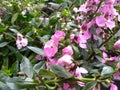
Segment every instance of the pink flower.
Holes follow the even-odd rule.
[[[17,37],[16,44],[18,49],[22,49],[20,48],[27,46],[28,42],[29,41],[25,38],[23,38],[23,35],[19,33],[18,32]]]
[[[120,39],[114,43],[114,48],[116,49],[120,49]]]
[[[77,13],[79,12],[78,8],[74,7],[76,8],[73,8],[73,10],[76,14]]]
[[[29,41],[25,38],[23,38],[21,42],[22,42],[22,46],[24,47],[27,46],[28,42]]]
[[[79,9],[80,12],[87,13],[88,9],[87,11],[86,4],[82,4]]]
[[[73,51],[71,46],[70,45],[62,49],[62,55],[68,54],[69,55],[73,55]]]
[[[75,34],[71,34],[70,36],[70,40],[72,40],[73,41],[75,37]]]
[[[96,19],[96,24],[100,27],[107,27],[111,29],[114,27],[115,27],[115,22],[114,21],[109,19],[108,21],[104,16],[97,16]]]
[[[36,58],[38,60],[42,60],[44,58],[40,55],[36,55],[35,59]]]
[[[101,13],[102,11],[105,16],[107,14],[110,19],[112,17],[113,20],[114,17],[112,16],[118,15],[117,11],[116,10],[113,5],[109,4],[106,4],[102,6],[99,11],[100,11]],[[107,1],[108,0],[106,0],[106,1]]]
[[[120,23],[120,15],[118,15],[118,20]]]
[[[120,0],[115,0],[114,6],[120,6]]]
[[[89,72],[84,68],[82,67],[77,67],[75,71],[75,76],[76,76],[80,78],[82,78],[82,77],[81,73],[86,74]],[[85,84],[85,83],[78,81],[78,85],[82,86],[82,88]]]
[[[66,90],[76,90],[75,87],[71,87],[68,83],[64,83],[63,85],[63,89]]]
[[[99,90],[97,89],[99,88],[95,87],[91,90]]]
[[[63,31],[57,30],[56,32],[55,30],[55,34],[50,38],[53,40],[57,43],[57,42],[62,41],[65,37],[65,33]]]
[[[104,3],[109,4],[114,4],[115,0],[106,0],[106,2]]]
[[[108,62],[110,65],[110,62],[117,61],[118,59],[119,58],[115,56],[113,57],[108,57],[107,53],[103,52],[102,55],[103,55],[103,59],[102,63],[104,63]]]
[[[64,67],[65,66],[69,66],[73,64],[72,57],[69,55],[66,54],[64,55],[60,58],[58,59],[57,64],[63,66]]]
[[[77,67],[75,71],[75,75],[80,78],[82,78],[81,73],[86,74],[89,72],[84,68],[82,67]]]
[[[120,62],[117,63],[117,68],[119,68],[120,70]]]
[[[97,16],[96,19],[96,24],[100,27],[106,26],[105,25],[105,21],[107,20],[103,17],[105,16]]]
[[[49,40],[48,43],[47,41],[44,47],[44,52],[45,56],[50,57],[52,57],[57,53],[58,49],[58,43],[57,43],[54,41],[53,40]]]
[[[118,88],[115,84],[111,84],[110,86],[110,90],[118,90]]]
[[[56,64],[57,63],[57,59],[55,58],[48,58],[47,63],[46,61],[46,66],[48,70],[50,69],[50,65]]]
[[[120,80],[120,72],[118,72],[120,71],[116,72],[113,76],[114,79],[116,80]]]
[[[84,31],[80,31],[78,38],[79,46],[82,48],[86,49],[87,48],[86,44],[88,39],[91,38],[91,34],[88,30],[86,31],[82,32]]]

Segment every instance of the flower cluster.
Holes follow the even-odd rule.
[[[77,24],[76,31],[72,32],[70,32],[70,36],[69,38],[70,42],[65,47],[64,44],[61,48],[60,44],[61,45],[60,43],[63,43],[64,38],[68,38],[68,36],[66,37],[65,33],[61,30],[57,30],[55,33],[48,42],[47,41],[44,47],[44,53],[48,60],[47,63],[47,65],[48,69],[50,65],[55,64],[63,67],[74,76],[79,78],[83,78],[82,74],[86,74],[89,72],[85,68],[78,66],[77,67],[73,57],[74,53],[73,49],[72,44],[77,45],[83,50],[88,53],[91,49],[94,50],[93,48],[101,49],[100,50],[100,52],[104,54],[100,55],[102,56],[101,62],[103,66],[107,65],[110,66],[114,63],[118,63],[116,68],[119,68],[119,57],[117,56],[115,56],[107,55],[107,49],[105,45],[104,44],[108,39],[109,34],[113,34],[114,31],[112,31],[115,27],[116,29],[116,22],[118,22],[120,21],[120,17],[119,12],[113,7],[115,6],[119,4],[120,4],[119,2],[117,3],[116,4],[117,0],[88,0],[78,8],[75,7],[73,10],[76,15],[74,19]],[[63,84],[63,89],[66,90],[75,90],[75,88],[71,87],[68,82]],[[111,87],[110,90],[117,90],[117,86],[112,81],[109,83]],[[115,74],[113,75],[114,79],[117,79],[117,81],[120,77],[119,69],[117,70],[119,71],[114,72]],[[116,41],[113,48],[118,49],[120,49],[120,40]],[[88,59],[92,59],[92,61],[96,60],[95,54],[96,55],[98,54],[96,53],[92,53]],[[85,85],[85,83],[80,81],[77,82],[81,87]],[[105,40],[104,42],[99,44],[95,44],[96,42],[100,42],[100,38],[101,40]],[[97,84],[96,87],[93,88],[93,90],[97,90]],[[58,88],[58,90],[63,90],[60,88]]]
[[[22,34],[18,33],[17,36],[16,44],[18,49],[22,49],[20,48],[27,46],[28,42],[27,38],[24,38]]]

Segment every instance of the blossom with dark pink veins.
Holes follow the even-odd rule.
[[[99,90],[97,89],[99,88],[95,87],[91,90]]]
[[[110,86],[110,90],[118,90],[118,87],[114,84],[112,83]]]
[[[106,0],[105,3],[106,4],[112,4],[112,6],[115,2],[115,0]]]
[[[79,77],[77,78],[82,78],[82,73],[85,74],[89,73],[88,72],[85,68],[81,67],[77,67],[75,71],[75,76]],[[78,81],[78,83],[77,81],[78,85],[82,86],[82,87],[86,84],[84,82]]]
[[[62,41],[65,37],[65,33],[63,31],[57,30],[56,32],[55,30],[55,34],[50,38],[53,40],[57,43],[57,42]]]
[[[115,22],[114,21],[109,19],[108,21],[104,16],[97,16],[95,20],[96,20],[96,24],[100,27],[109,27],[107,28],[111,29],[115,27]]]
[[[28,42],[27,38],[24,38],[22,34],[18,33],[17,36],[16,44],[18,49],[22,49],[20,48],[27,46]]]
[[[80,31],[79,35],[78,36],[78,42],[80,47],[86,49],[87,48],[86,44],[88,39],[91,38],[91,34],[88,30],[86,31],[82,32],[84,31]]]
[[[117,50],[118,49],[120,49],[120,38],[119,40],[115,42],[113,47]]]
[[[73,50],[71,46],[70,45],[62,49],[62,55],[68,54],[69,55],[73,55]]]
[[[116,80],[120,80],[120,72],[119,71],[115,73],[114,72],[113,78]]]
[[[57,52],[58,50],[58,42],[57,44],[54,40],[50,40],[47,42],[46,43],[44,47],[44,52],[45,56],[49,57],[53,57]]]
[[[73,67],[74,65],[73,61],[72,60],[73,58],[69,55],[66,54],[64,55],[60,58],[58,59],[57,64],[58,65],[63,66],[64,68],[64,66],[68,68],[69,67]]]

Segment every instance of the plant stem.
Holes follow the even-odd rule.
[[[73,78],[77,81],[88,82],[95,81],[95,78],[81,78],[75,77]]]

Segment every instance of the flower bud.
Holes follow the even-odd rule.
[[[114,43],[114,48],[116,49],[120,49],[120,39]]]

